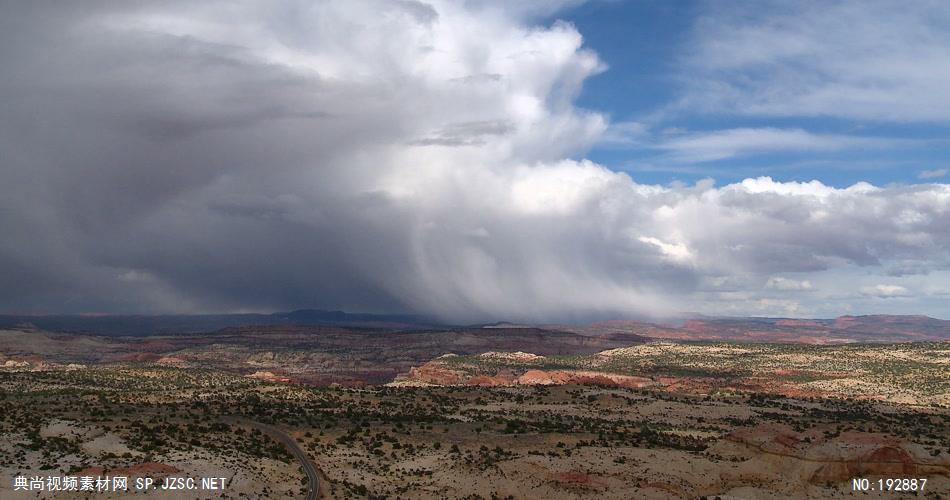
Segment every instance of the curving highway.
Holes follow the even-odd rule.
[[[307,454],[289,434],[273,426],[257,422],[242,419],[237,422],[256,429],[270,436],[282,444],[300,463],[304,471],[308,478],[309,484],[308,492],[306,496],[306,500],[316,500],[320,495],[320,487],[318,470]]]

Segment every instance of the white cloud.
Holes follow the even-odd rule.
[[[664,256],[676,262],[687,263],[693,259],[693,255],[686,245],[679,243],[668,243],[653,237],[640,236],[638,240],[656,247],[661,251]]]
[[[649,138],[650,129],[648,125],[644,123],[632,121],[618,122],[611,123],[607,129],[598,140],[598,145],[602,147],[625,148],[642,147]]]
[[[888,284],[877,284],[879,285],[861,287],[860,291],[863,295],[880,298],[884,298],[905,297],[910,295],[910,292],[903,286]]]
[[[784,291],[807,291],[813,289],[811,282],[807,280],[795,280],[782,277],[770,277],[766,284],[766,288]]]
[[[755,153],[776,152],[800,152],[833,151],[857,148],[881,148],[896,145],[895,140],[844,135],[816,134],[800,129],[758,128],[737,128],[680,135],[659,143],[658,147],[671,152],[675,160],[690,162],[700,162],[726,159]]]
[[[917,177],[920,179],[930,179],[941,178],[946,176],[948,171],[947,169],[936,169],[932,170],[924,170],[919,172]]]
[[[841,2],[764,3],[760,2],[729,4],[711,2],[698,24],[683,79],[689,91],[681,106],[690,108],[772,116],[828,116],[855,119],[950,122],[950,95],[944,90],[950,74],[950,11],[943,2],[898,2],[849,0]]]

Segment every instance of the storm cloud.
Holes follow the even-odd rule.
[[[538,22],[550,5],[526,3],[514,11],[501,2],[345,1],[3,3],[0,31],[0,309],[11,312],[175,312],[281,310],[305,307],[424,313],[455,321],[494,319],[557,321],[613,315],[664,315],[685,311],[795,315],[874,310],[940,314],[950,262],[950,184],[831,187],[818,183],[782,183],[763,177],[717,188],[711,180],[692,185],[650,186],[582,158],[586,150],[606,133],[608,118],[573,104],[584,80],[606,68],[571,24]],[[896,277],[894,267],[927,270]]]

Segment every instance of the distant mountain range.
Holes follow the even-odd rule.
[[[581,334],[598,335],[613,333],[634,334],[654,339],[802,343],[824,344],[854,342],[894,342],[950,340],[950,321],[923,316],[899,315],[866,315],[862,316],[843,316],[833,319],[749,318],[704,318],[690,319],[681,326],[675,327],[632,321],[606,321],[578,328],[566,328]]]
[[[844,316],[833,319],[749,318],[717,318],[701,317],[688,320],[677,326],[630,320],[603,321],[587,325],[545,325],[544,329],[566,331],[588,336],[602,336],[634,334],[644,338],[678,340],[715,340],[755,342],[833,343],[852,342],[889,342],[950,340],[950,321],[921,316],[868,315],[864,316]],[[431,318],[413,315],[355,313],[320,310],[299,310],[269,314],[163,315],[52,315],[46,316],[0,315],[0,329],[29,327],[54,332],[90,333],[109,336],[189,335],[213,332],[234,327],[277,326],[331,326],[399,331],[444,330],[448,331],[474,328],[503,329],[531,328],[537,325],[519,325],[505,322],[463,326],[448,325]]]
[[[0,315],[0,329],[27,326],[31,325],[42,330],[57,332],[90,333],[114,336],[139,336],[207,333],[230,327],[253,326],[318,326],[323,325],[410,330],[426,329],[443,326],[436,321],[420,316],[409,315],[350,313],[339,311],[313,310],[308,309],[268,314],[249,313],[243,314],[175,315]]]

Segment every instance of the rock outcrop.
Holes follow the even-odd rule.
[[[814,484],[837,483],[856,477],[880,476],[887,477],[917,477],[935,475],[950,475],[950,456],[931,456],[919,445],[880,433],[848,432],[829,438],[815,430],[800,433],[783,424],[764,424],[750,428],[739,428],[726,436],[726,440],[750,447],[760,453],[800,460],[800,466],[795,468],[804,479]]]
[[[501,369],[496,372],[487,374],[483,373],[471,374],[463,370],[450,367],[441,361],[446,358],[439,358],[421,366],[411,368],[407,373],[399,375],[390,385],[395,386],[430,385],[463,385],[488,387],[499,386],[530,385],[596,385],[617,387],[640,388],[656,384],[649,378],[588,371],[527,369],[519,374],[512,368]],[[535,361],[544,357],[522,352],[510,353],[489,352],[478,357],[514,360]]]

